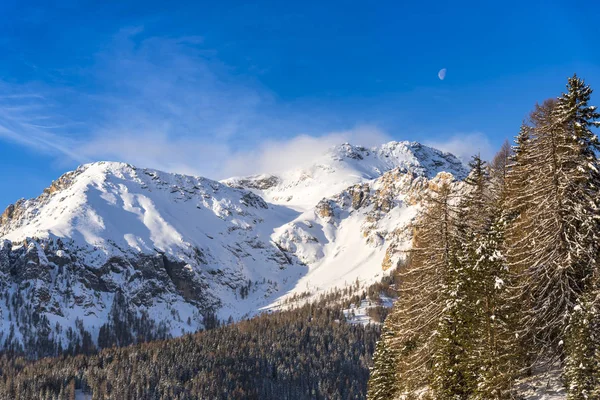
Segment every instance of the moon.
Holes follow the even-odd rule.
[[[448,69],[445,68],[441,69],[438,73],[438,78],[443,81],[445,79],[447,70]]]

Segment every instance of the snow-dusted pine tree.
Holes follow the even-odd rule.
[[[510,165],[514,155],[513,150],[508,140],[504,141],[501,147],[492,160],[490,164],[490,176],[493,199],[497,208],[499,208],[506,199],[507,192],[506,187],[506,181]]]
[[[509,180],[521,185],[521,193],[513,192],[515,197],[509,202],[509,211],[517,216],[508,227],[507,238],[507,253],[510,266],[521,275],[520,284],[521,299],[525,311],[522,323],[522,333],[529,338],[533,354],[543,357],[561,358],[564,353],[562,345],[571,313],[579,297],[583,293],[596,265],[599,252],[598,229],[600,197],[598,191],[600,184],[599,165],[595,153],[598,147],[597,139],[590,130],[599,116],[588,103],[591,90],[578,77],[569,78],[568,91],[556,101],[549,101],[537,106],[531,116],[532,127],[527,134],[526,151],[517,150],[515,167],[509,174]]]
[[[521,226],[526,225],[526,212],[530,205],[528,183],[531,171],[532,157],[531,153],[532,127],[523,123],[518,134],[515,138],[515,144],[512,149],[512,153],[506,172],[504,186],[505,198],[502,204],[502,210],[507,221],[511,221],[518,217],[517,223]],[[507,233],[517,233],[513,228]],[[524,237],[525,235],[519,233],[518,237]]]
[[[392,399],[397,391],[396,368],[397,358],[397,354],[391,343],[391,341],[394,336],[394,332],[390,327],[392,318],[388,318],[383,326],[381,335],[376,347],[374,354],[374,363],[370,370],[370,376],[368,384],[367,400],[385,400]]]
[[[600,327],[597,305],[593,296],[584,295],[580,297],[571,314],[569,324],[566,330],[564,373],[568,400],[586,400],[597,399],[600,394],[600,360],[598,359]]]
[[[444,306],[435,334],[435,339],[433,343],[431,386],[435,399],[468,399],[475,389],[477,378],[477,363],[473,356],[476,340],[478,316],[476,300],[476,281],[470,258],[461,251],[461,242],[455,242],[448,270],[445,275],[445,282],[442,289]]]
[[[474,349],[471,355],[478,367],[477,378],[477,387],[472,398],[482,400],[499,400],[515,398],[514,384],[523,361],[514,333],[517,327],[519,307],[515,303],[510,290],[513,278],[509,272],[503,253],[503,234],[506,223],[498,216],[487,231],[479,239],[473,266],[475,279],[477,283],[476,295],[478,299],[475,310],[478,319],[475,327],[476,331]]]
[[[400,273],[402,283],[399,289],[399,297],[389,317],[390,327],[395,333],[390,342],[397,355],[396,371],[399,394],[409,395],[431,383],[431,364],[437,340],[436,332],[443,316],[446,300],[448,271],[452,262],[456,234],[457,194],[453,183],[447,180],[442,180],[437,187],[432,187],[432,193],[417,224],[406,270]]]
[[[489,173],[486,163],[476,154],[470,163],[471,171],[466,179],[453,228],[454,233],[451,243],[450,259],[444,278],[444,284],[441,289],[444,306],[435,335],[432,365],[431,385],[435,398],[446,399],[466,399],[474,392],[479,371],[479,361],[474,357],[479,324],[483,313],[480,300],[482,278],[476,269],[477,262],[478,242],[490,224],[491,210],[490,206]]]
[[[460,333],[461,340],[450,340],[464,351],[461,369],[451,368],[453,375],[459,370],[464,381],[463,388],[468,398],[485,399],[511,399],[518,361],[515,356],[513,332],[516,314],[509,300],[508,290],[510,279],[507,266],[502,252],[504,224],[502,217],[502,207],[506,191],[505,166],[511,150],[505,146],[496,158],[495,166],[490,169],[478,155],[472,158],[470,174],[465,181],[464,194],[462,199],[458,229],[465,232],[457,236],[460,241],[456,246],[457,263],[453,271],[455,280],[448,296],[448,309],[453,310],[453,330]]]
[[[486,198],[485,211],[486,220],[491,222],[483,225],[485,229],[473,233],[472,254],[470,262],[474,277],[476,302],[473,311],[477,316],[475,343],[471,356],[478,368],[477,377],[477,386],[472,399],[510,399],[515,397],[514,384],[524,361],[516,333],[520,310],[520,303],[513,293],[515,277],[510,271],[505,256],[505,230],[507,223],[512,217],[505,212],[507,203],[511,200],[511,190],[516,191],[516,187],[510,187],[509,171],[511,171],[515,162],[527,151],[528,130],[523,126],[517,139],[516,154],[506,141],[491,162],[489,180],[486,175],[481,178],[483,189],[467,191],[466,198],[476,195]],[[468,215],[477,215],[476,211],[469,211]],[[477,193],[490,193],[485,196]]]
[[[481,159],[480,155],[474,155],[469,165],[471,169],[469,174],[465,180],[466,188],[466,192],[461,203],[465,213],[463,217],[469,232],[475,235],[480,235],[487,230],[491,223],[492,213],[492,198],[489,169],[487,163]]]

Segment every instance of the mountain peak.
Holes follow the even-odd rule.
[[[369,173],[369,177],[374,178],[392,169],[399,168],[432,178],[439,172],[450,172],[459,179],[466,177],[467,171],[461,161],[453,155],[425,145],[415,141],[392,141],[375,147],[368,148],[345,143],[333,147],[328,154],[336,161],[357,162],[364,165],[362,169],[373,167],[374,177]]]
[[[206,178],[168,173],[151,169],[137,168],[127,163],[103,161],[82,165],[73,171],[64,174],[56,180],[35,199],[22,200],[8,207],[0,219],[0,236],[16,241],[31,237],[47,238],[58,237],[77,238],[77,242],[95,247],[105,252],[107,258],[120,249],[132,246],[129,239],[131,231],[135,231],[136,249],[153,252],[157,246],[162,252],[177,247],[182,235],[171,227],[193,216],[186,217],[181,214],[197,214],[208,207],[214,217],[224,219],[231,213],[238,212],[249,215],[253,212],[242,208],[266,208],[264,201],[248,192],[232,188]],[[160,214],[166,210],[175,221],[169,221]]]
[[[22,331],[11,340],[24,345],[38,332],[47,338],[49,332],[65,346],[69,345],[68,329],[76,331],[82,326],[100,343],[100,329],[111,329],[122,323],[112,320],[121,315],[150,320],[157,324],[152,330],[158,335],[176,336],[206,326],[215,312],[220,319],[238,318],[255,313],[264,308],[281,305],[286,296],[308,291],[313,294],[359,280],[366,284],[374,282],[398,262],[400,251],[410,244],[412,219],[417,211],[420,196],[428,190],[430,181],[446,176],[464,178],[465,170],[456,157],[414,142],[391,142],[370,148],[345,143],[327,150],[310,164],[278,173],[230,179],[222,183],[205,178],[163,172],[119,162],[99,162],[83,165],[57,179],[35,199],[21,200],[7,209],[0,218],[0,288],[32,298],[33,310],[46,318],[37,326],[21,325]],[[7,313],[1,312],[0,324],[14,325]],[[130,321],[127,326],[140,325]]]
[[[392,141],[381,145],[369,148],[345,143],[331,147],[311,164],[282,171],[275,174],[231,178],[222,182],[234,187],[241,187],[252,190],[269,201],[278,204],[284,204],[300,210],[307,210],[324,197],[333,195],[350,186],[375,179],[392,170],[398,169],[402,172],[431,179],[441,172],[448,172],[461,181],[469,173],[460,160],[453,155],[413,141]]]

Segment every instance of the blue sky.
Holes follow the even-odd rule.
[[[0,1],[0,128],[1,208],[19,198],[36,196],[51,180],[82,163],[105,159],[126,161],[139,165],[217,178],[282,168],[282,163],[308,158],[315,148],[345,140],[370,146],[388,140],[417,140],[465,155],[480,151],[488,156],[506,138],[512,138],[534,103],[560,94],[568,76],[576,72],[600,92],[600,6],[588,1],[450,2],[311,2],[229,2],[99,1],[47,2]],[[447,77],[442,82],[436,73],[446,67]]]

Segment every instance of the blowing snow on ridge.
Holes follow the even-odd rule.
[[[410,242],[412,220],[427,189],[441,180],[462,180],[467,172],[455,156],[412,142],[392,142],[371,149],[345,144],[327,150],[314,165],[277,174],[232,178],[219,182],[207,179],[138,168],[125,163],[101,162],[85,165],[60,177],[36,199],[22,200],[8,207],[0,219],[0,279],[5,299],[0,305],[2,332],[11,332],[0,339],[0,347],[20,349],[40,355],[56,353],[58,347],[85,346],[86,341],[102,346],[148,338],[176,336],[209,326],[214,320],[237,319],[280,305],[289,296],[306,292],[313,295],[359,282],[365,286],[378,280],[399,261]],[[129,340],[122,340],[121,330],[129,331]],[[26,308],[18,310],[23,299],[29,300]]]

